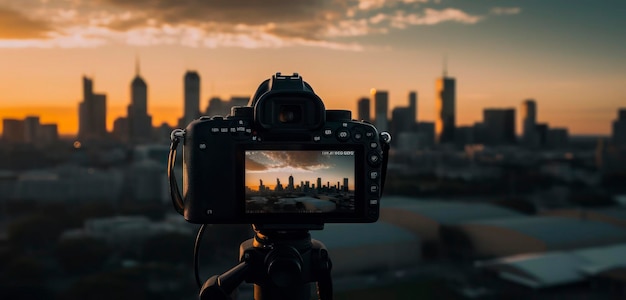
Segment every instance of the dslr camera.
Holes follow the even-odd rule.
[[[186,127],[183,148],[183,190],[184,216],[187,221],[200,224],[289,224],[360,223],[375,222],[379,216],[380,201],[386,168],[386,153],[391,136],[386,133],[379,134],[374,126],[366,122],[353,120],[349,110],[326,110],[322,100],[298,74],[288,75],[277,73],[269,79],[262,82],[247,106],[232,107],[229,116],[204,116],[192,122]]]

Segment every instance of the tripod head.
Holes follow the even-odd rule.
[[[244,280],[249,283],[254,283],[254,296],[255,300],[270,299],[310,299],[312,282],[316,282],[319,299],[332,299],[332,283],[330,273],[332,265],[328,252],[323,243],[311,238],[309,229],[322,229],[324,225],[301,225],[296,228],[272,225],[252,225],[256,233],[254,237],[241,243],[240,248],[240,263],[226,272],[220,275],[213,276],[206,281],[200,292],[200,299],[230,299],[230,295]]]

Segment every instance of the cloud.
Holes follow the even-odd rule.
[[[285,168],[305,170],[317,170],[327,168],[324,163],[324,157],[320,156],[318,152],[313,153],[305,151],[267,151],[262,153],[269,162],[267,165],[271,168]]]
[[[484,18],[482,17],[468,14],[458,9],[448,8],[441,10],[437,10],[428,8],[424,10],[424,14],[407,14],[401,11],[397,12],[394,16],[391,17],[391,26],[398,28],[405,28],[410,25],[435,25],[444,22],[455,22],[469,24],[475,24]]]
[[[0,7],[0,39],[15,39],[17,40],[39,38],[47,38],[47,34],[51,29],[50,24],[37,20],[30,19],[25,15],[18,11],[12,9]]]
[[[264,164],[260,163],[253,159],[248,159],[248,157],[245,161],[245,165],[246,171],[263,171],[267,170],[267,168]]]
[[[515,15],[520,13],[521,12],[521,8],[517,7],[495,7],[490,10],[491,15],[492,14],[497,15]]]
[[[363,38],[374,35],[382,35],[416,26],[432,26],[445,22],[451,22],[468,25],[482,21],[486,16],[473,15],[457,8],[435,9],[427,6],[439,6],[438,1],[420,0],[259,0],[132,0],[104,0],[82,1],[52,0],[22,0],[19,6],[0,10],[0,23],[2,12],[9,12],[13,23],[26,24],[22,26],[1,26],[0,28],[22,28],[23,32],[16,36],[0,35],[0,47],[94,47],[114,43],[149,46],[167,44],[191,47],[206,47],[277,48],[302,46],[354,51],[361,51],[365,49],[361,42]],[[513,14],[513,8],[494,8],[486,14]],[[0,8],[16,3],[8,0],[0,0]],[[19,31],[11,31],[16,35]]]

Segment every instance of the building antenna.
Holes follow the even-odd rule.
[[[447,54],[444,54],[443,59],[443,77],[447,77]]]
[[[140,74],[140,67],[139,56],[140,55],[136,54],[136,75],[139,76]]]

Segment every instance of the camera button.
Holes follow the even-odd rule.
[[[327,129],[324,129],[324,135],[327,136],[331,136],[333,134],[333,130],[329,128],[325,128]]]
[[[370,144],[370,148],[375,149],[379,146],[378,145],[376,142],[371,142]]]
[[[378,205],[378,199],[370,199],[369,202],[370,205]]]
[[[212,129],[211,127],[211,132],[214,134],[219,133],[220,129],[217,127],[213,127]]]
[[[313,139],[314,142],[320,142],[321,140],[321,136],[314,136]]]
[[[346,141],[350,138],[350,134],[347,129],[342,129],[337,132],[337,139],[341,141]]]
[[[369,189],[370,193],[375,194],[377,194],[379,192],[379,188],[378,185],[374,184],[372,184]]]
[[[377,171],[370,171],[369,176],[371,180],[377,180],[379,176],[379,172]]]
[[[367,132],[366,130],[365,136],[366,134],[366,138],[370,139],[374,137],[375,135],[373,131],[369,130]]]
[[[357,131],[357,133],[356,131],[353,135],[354,140],[356,141],[360,141],[363,137],[362,133]]]
[[[370,165],[375,166],[379,165],[381,161],[381,155],[377,153],[373,152],[371,152],[368,156],[368,163],[369,161]]]

